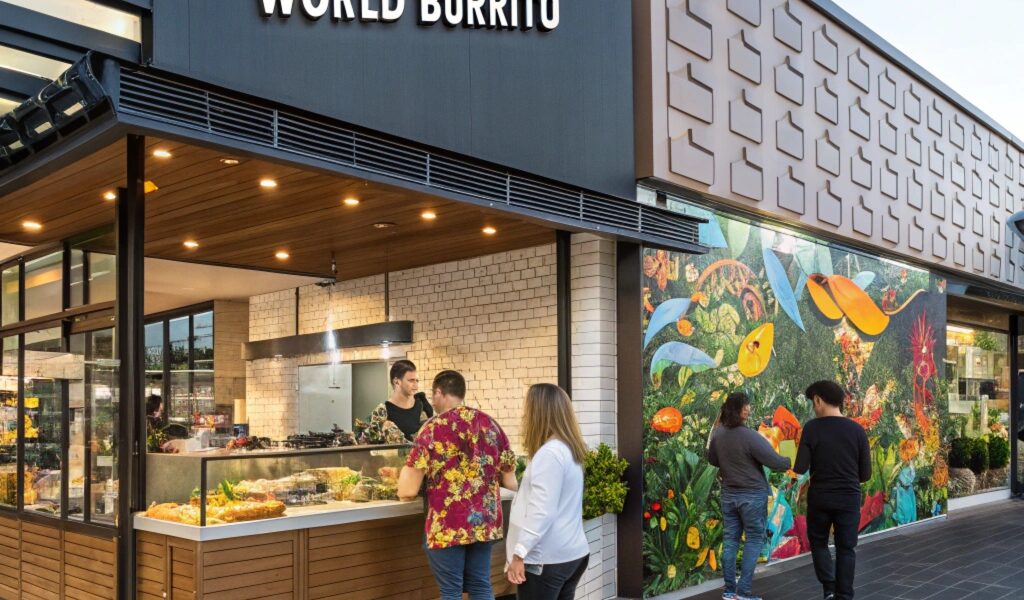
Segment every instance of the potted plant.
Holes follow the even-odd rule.
[[[973,494],[977,484],[977,479],[971,468],[971,461],[974,445],[974,440],[962,436],[952,440],[948,458],[949,472],[949,497],[961,497]]]
[[[585,520],[595,519],[607,513],[617,514],[622,512],[628,488],[623,478],[629,462],[615,455],[609,446],[603,443],[589,452],[584,463],[584,474],[583,515]]]

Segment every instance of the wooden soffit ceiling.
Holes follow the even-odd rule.
[[[349,279],[554,242],[553,229],[486,209],[388,185],[303,170],[259,160],[233,156],[208,148],[151,138],[147,140],[146,178],[159,188],[146,196],[146,252],[148,257],[324,276],[329,276],[332,255],[336,258],[339,279]],[[115,204],[103,197],[125,184],[125,143],[121,141],[0,199],[0,242],[31,245],[57,242],[113,223]],[[32,232],[23,228],[26,220],[41,224],[43,229]],[[262,180],[274,180],[276,187],[261,187]],[[434,221],[422,218],[425,211],[436,214]],[[158,150],[171,154],[168,158],[153,157]],[[482,232],[486,226],[498,230],[493,236]],[[185,241],[198,242],[198,248],[185,248]],[[285,251],[290,257],[283,261],[274,255]],[[346,205],[345,199],[358,199],[358,206]],[[381,222],[394,225],[384,229],[374,227]],[[238,164],[225,164],[225,160],[239,160]]]

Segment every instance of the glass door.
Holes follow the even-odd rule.
[[[61,327],[24,334],[24,456],[25,484],[22,497],[24,511],[59,517],[62,511],[62,486],[67,482],[61,477],[66,459],[63,444],[64,419],[67,403],[67,373],[73,366],[70,355],[65,352]]]

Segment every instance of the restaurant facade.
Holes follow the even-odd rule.
[[[722,529],[715,479],[703,452],[724,394],[744,390],[754,398],[754,424],[782,454],[792,454],[810,409],[799,394],[813,379],[835,379],[851,392],[845,411],[870,433],[876,476],[865,487],[861,534],[886,531],[1020,491],[1018,345],[1024,264],[1016,223],[1024,190],[1024,144],[829,2],[820,0],[512,2],[255,0],[0,0],[0,530],[0,598],[433,598],[438,593],[422,553],[422,505],[396,501],[393,479],[408,446],[371,413],[391,393],[387,369],[400,358],[416,362],[422,392],[436,372],[454,367],[468,377],[467,402],[495,416],[518,447],[522,397],[530,383],[555,382],[569,390],[588,445],[607,444],[629,461],[626,509],[585,522],[592,555],[578,598],[686,596],[719,580]],[[770,561],[802,555],[806,480],[772,480]],[[497,595],[514,593],[502,575],[504,548],[498,544],[492,561]]]

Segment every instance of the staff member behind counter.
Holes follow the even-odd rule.
[[[390,372],[390,380],[392,387],[392,396],[383,404],[387,413],[387,419],[395,424],[409,440],[413,440],[424,422],[433,416],[434,412],[425,395],[418,392],[418,383],[417,372],[415,364],[408,360],[398,360],[392,366]],[[381,410],[379,405],[374,412]]]

